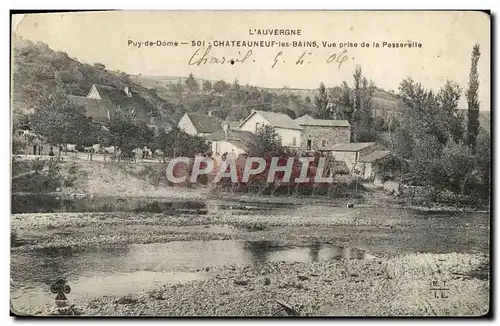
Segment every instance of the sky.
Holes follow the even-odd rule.
[[[241,84],[275,88],[317,88],[322,81],[328,88],[346,81],[352,86],[352,75],[357,64],[361,66],[366,77],[382,88],[396,91],[400,82],[409,75],[427,88],[438,90],[449,79],[455,81],[465,90],[468,84],[472,46],[476,43],[480,44],[481,56],[478,67],[480,82],[479,98],[482,110],[490,110],[490,16],[479,12],[435,12],[317,11],[249,11],[245,12],[215,11],[168,12],[164,11],[118,11],[106,12],[32,14],[13,18],[13,30],[15,34],[33,41],[42,41],[55,50],[67,52],[69,56],[85,63],[101,62],[109,69],[135,74],[162,76],[186,76],[192,73],[199,78],[232,81],[237,78]],[[217,41],[275,41],[274,47],[215,47]],[[266,30],[283,29],[300,30],[301,35],[250,35],[249,31]],[[207,49],[209,42],[213,45],[206,57],[226,58],[226,63],[188,64],[196,63]],[[133,46],[148,40],[178,41],[178,46]],[[405,43],[409,41],[422,46],[409,48],[389,48],[382,43]],[[318,47],[293,47],[293,41],[315,41]],[[243,59],[249,50],[253,51],[243,63],[237,61],[231,66],[230,59]],[[322,42],[335,43],[336,47],[324,47]],[[466,108],[465,96],[463,95],[459,106]],[[291,45],[287,47],[277,46],[280,41]],[[296,64],[304,51],[303,64]],[[192,47],[191,41],[206,42]],[[362,42],[368,43],[371,47],[361,47]],[[374,42],[381,46],[375,47]]]

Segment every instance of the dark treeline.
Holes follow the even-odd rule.
[[[198,153],[207,152],[208,146],[202,138],[190,135],[175,127],[168,130],[152,128],[144,121],[135,119],[132,113],[128,111],[120,111],[111,119],[103,121],[96,121],[85,115],[85,108],[76,105],[68,99],[64,92],[57,92],[39,100],[39,104],[32,114],[14,116],[14,130],[32,130],[32,139],[26,139],[24,144],[18,143],[13,144],[18,151],[26,145],[34,144],[41,141],[56,146],[71,144],[75,144],[80,151],[82,148],[98,144],[102,146],[116,146],[128,155],[134,148],[141,148],[145,146],[153,150],[161,150],[165,156],[193,156]]]
[[[184,81],[180,80],[176,83],[168,86],[168,90],[163,87],[156,88],[156,92],[164,98],[171,100],[175,105],[179,107],[181,112],[196,112],[206,114],[209,110],[216,116],[222,119],[241,120],[250,114],[252,109],[271,111],[283,113],[288,115],[294,119],[307,113],[313,114],[315,110],[310,98],[299,96],[291,92],[284,91],[279,93],[256,87],[247,85],[240,85],[237,79],[231,83],[221,80],[215,82],[206,80],[200,82],[196,80],[194,75],[190,74]]]

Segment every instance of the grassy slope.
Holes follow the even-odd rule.
[[[12,92],[14,109],[24,109],[36,106],[40,98],[45,97],[57,90],[61,90],[69,94],[86,96],[93,84],[99,84],[112,86],[122,89],[126,86],[147,100],[155,115],[163,117],[169,121],[175,109],[172,104],[166,101],[147,88],[128,77],[125,73],[112,71],[81,63],[62,52],[56,52],[43,43],[36,43],[14,36],[12,40],[13,54],[13,87]],[[148,112],[150,108],[145,108]]]

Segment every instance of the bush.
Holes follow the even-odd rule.
[[[50,192],[54,192],[57,188],[61,187],[63,181],[61,176],[59,173],[59,168],[57,164],[53,162],[49,163],[49,169],[45,171],[43,170],[47,162],[42,160],[35,160],[37,161],[25,162],[19,162],[13,163],[13,176],[19,176],[12,179],[12,192],[33,192],[37,193]]]

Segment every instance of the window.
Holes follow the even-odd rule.
[[[292,140],[292,146],[296,146],[296,137],[293,137]]]
[[[322,146],[323,148],[326,147],[327,140],[326,142],[326,140],[322,140]]]
[[[258,131],[259,123],[258,121],[255,126],[255,131],[257,132]]]
[[[311,139],[308,139],[307,142],[307,150],[311,150],[311,147],[312,143]]]

